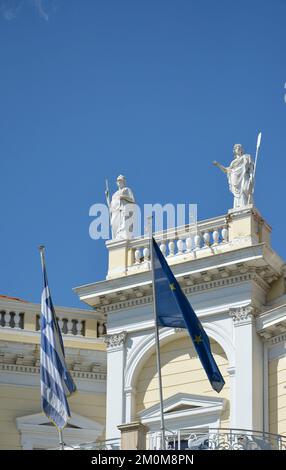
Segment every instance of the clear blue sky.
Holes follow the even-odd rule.
[[[231,161],[233,143],[242,143],[249,154],[254,153],[257,133],[260,129],[264,135],[257,170],[256,205],[273,229],[273,246],[286,259],[285,234],[285,195],[286,149],[284,86],[286,79],[286,2],[282,0],[195,0],[58,0],[42,2],[34,0],[0,0],[0,152],[1,170],[0,293],[39,302],[42,288],[40,262],[37,245],[46,244],[49,279],[55,305],[81,306],[71,287],[103,279],[107,269],[107,255],[104,243],[89,239],[89,207],[96,202],[104,202],[104,183],[107,176],[112,182],[120,172],[126,175],[139,203],[198,203],[200,219],[225,214],[233,203],[224,175],[210,163],[215,159],[226,165]]]

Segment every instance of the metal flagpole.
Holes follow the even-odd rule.
[[[39,249],[41,259],[42,269],[44,269],[45,265],[45,246],[43,245],[41,245],[38,247]]]
[[[59,435],[59,440],[60,450],[64,450],[65,449],[65,445],[63,439],[63,431],[60,429],[58,429]]]
[[[159,330],[157,320],[156,301],[155,280],[154,269],[153,250],[153,246],[152,242],[153,234],[152,224],[153,216],[148,217],[149,224],[150,248],[151,269],[152,275],[153,299],[154,313],[155,333],[156,355],[157,369],[159,384],[160,413],[160,417],[161,425],[160,429],[161,431],[161,437],[162,449],[166,451],[165,428],[164,418],[163,397],[162,379],[161,370],[160,346],[159,344]]]
[[[41,245],[38,247],[40,252],[41,261],[43,272],[46,271],[45,254],[45,246],[43,245]],[[57,428],[58,429],[59,437],[59,445],[61,450],[64,450],[64,446],[65,446],[63,439],[63,433],[61,429]]]

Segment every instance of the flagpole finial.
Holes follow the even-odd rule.
[[[38,248],[41,253],[45,251],[45,246],[43,245],[39,245]]]

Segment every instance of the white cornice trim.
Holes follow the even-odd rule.
[[[256,273],[247,273],[245,274],[237,274],[226,278],[209,281],[196,284],[193,286],[182,287],[183,292],[187,295],[212,289],[216,289],[221,288],[237,285],[244,282],[251,281],[257,283],[257,285],[265,290],[269,289],[267,285]],[[107,313],[111,313],[115,311],[124,310],[146,304],[150,304],[153,303],[153,295],[147,295],[139,298],[133,298],[112,303],[107,305],[103,305],[100,307],[103,312]]]
[[[216,319],[212,318],[223,314],[229,319],[229,312],[230,308],[236,308],[248,306],[250,302],[250,299],[246,299],[245,302],[237,302],[229,303],[215,307],[211,307],[203,309],[196,309],[196,314],[200,319],[202,321],[210,320],[212,321]],[[151,320],[147,320],[138,322],[130,323],[130,322],[126,325],[124,327],[129,334],[138,332],[142,331],[146,331],[154,329],[154,322],[153,317]],[[122,326],[116,327],[108,328],[108,334],[119,334],[122,330]]]
[[[172,265],[172,269],[176,277],[179,278],[183,276],[193,275],[204,271],[209,271],[215,268],[218,269],[233,265],[239,263],[244,263],[256,259],[263,258],[265,250],[265,244],[261,243],[254,246],[236,248],[231,251],[216,254],[209,257],[201,258],[183,262],[178,264]],[[91,297],[105,295],[114,292],[132,288],[142,285],[148,285],[151,281],[151,274],[149,270],[144,272],[136,273],[132,275],[119,278],[101,281],[73,288],[74,291],[80,296],[81,300],[86,300]]]
[[[256,326],[257,332],[267,340],[275,336],[279,336],[279,334],[286,332],[286,304],[280,306],[264,312],[256,318]]]

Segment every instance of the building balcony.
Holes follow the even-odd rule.
[[[199,450],[286,450],[286,436],[270,433],[258,431],[241,429],[219,428],[197,429],[189,428],[185,428],[174,431],[166,431],[166,450],[188,450],[192,451]],[[108,441],[83,443],[75,446],[66,446],[66,449],[75,450],[120,450],[120,443],[116,440]],[[161,439],[161,432],[152,432],[147,434],[147,450],[162,450]]]
[[[174,432],[170,431],[166,431],[166,448],[170,450],[258,450],[286,450],[286,436],[279,435],[265,432],[244,429],[216,428],[200,429],[186,428],[184,429],[179,429]],[[158,450],[161,446],[161,432],[157,433],[151,433],[147,434],[148,448],[154,450]]]

